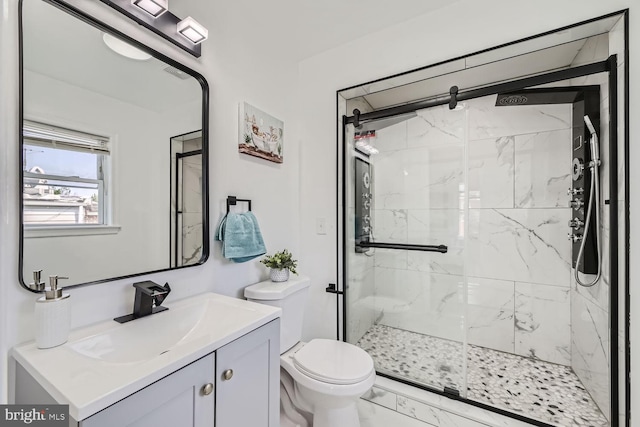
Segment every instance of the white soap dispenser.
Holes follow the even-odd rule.
[[[67,342],[70,326],[70,294],[61,292],[63,290],[58,288],[58,279],[68,279],[68,277],[56,276],[49,276],[50,284],[50,289],[45,291],[45,296],[38,299],[35,306],[36,338],[37,348],[44,349],[58,346]]]

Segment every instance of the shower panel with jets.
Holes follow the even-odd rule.
[[[476,89],[450,89],[450,95],[365,113],[356,110],[343,120],[343,176],[344,339],[365,349],[373,357],[378,374],[542,426],[613,425],[609,348],[604,351],[602,363],[581,361],[583,327],[570,308],[586,293],[579,286],[592,286],[599,295],[605,295],[610,286],[602,274],[605,254],[612,255],[604,246],[614,244],[610,237],[603,242],[601,232],[611,233],[615,201],[608,199],[598,177],[608,174],[608,195],[616,188],[615,175],[608,172],[616,155],[616,132],[602,133],[615,118],[615,82],[608,73],[616,66],[615,56],[606,61]],[[592,76],[595,84],[578,84],[578,79]]]

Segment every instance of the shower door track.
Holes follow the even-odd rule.
[[[413,112],[427,108],[449,104],[453,101],[464,101],[495,94],[515,91],[523,89],[527,87],[536,86],[588,75],[611,71],[610,58],[603,61],[520,79],[496,84],[475,89],[471,89],[435,99],[429,99],[371,112],[358,114],[353,116],[344,116],[344,120],[345,124],[353,124],[357,122],[361,124],[368,121],[381,119]]]
[[[612,357],[618,354],[618,227],[617,212],[618,208],[617,191],[617,146],[618,142],[617,127],[617,55],[611,55],[607,60],[501,83],[455,93],[438,99],[429,99],[371,112],[342,117],[342,146],[338,143],[338,150],[344,150],[347,125],[381,119],[412,112],[426,108],[449,104],[453,101],[462,101],[500,93],[516,91],[535,86],[601,73],[608,72],[610,117],[609,139],[610,143],[608,155],[610,159],[609,178],[610,200],[605,201],[610,210],[610,227],[611,237],[610,260],[612,268],[610,274],[610,359],[610,427],[619,427],[618,406],[619,393],[618,370],[618,357]],[[541,427],[555,427],[554,425],[448,392],[376,371],[377,375],[456,400],[483,409]],[[343,289],[336,292],[336,298],[342,297],[342,340],[347,342],[347,316],[346,295],[348,290],[346,269],[342,267]],[[342,208],[342,266],[346,265],[346,245],[348,240],[346,235],[347,211]],[[342,207],[347,206],[345,186],[346,166],[346,156],[342,155]],[[626,189],[628,192],[628,168],[626,174]],[[627,415],[626,422],[629,427],[628,404],[626,409]],[[337,312],[338,330],[341,314]],[[628,112],[628,94],[625,103]],[[628,78],[625,85],[628,89]],[[627,378],[629,367],[627,363]],[[630,399],[627,391],[626,398]],[[625,66],[629,63],[626,59]]]

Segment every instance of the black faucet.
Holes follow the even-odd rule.
[[[160,306],[171,291],[169,284],[167,282],[163,287],[151,281],[145,281],[143,282],[134,283],[133,285],[136,290],[134,304],[134,309],[132,314],[127,315],[115,318],[114,320],[120,323],[124,323],[136,319],[167,310],[169,308]]]

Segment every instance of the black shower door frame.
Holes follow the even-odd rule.
[[[348,290],[346,284],[348,279],[346,270],[347,260],[347,219],[346,180],[347,156],[346,131],[347,125],[358,125],[368,122],[397,116],[436,106],[449,105],[451,109],[459,102],[496,94],[514,92],[538,86],[601,73],[608,73],[610,121],[609,132],[609,187],[610,195],[609,206],[611,242],[610,253],[610,308],[609,312],[610,336],[610,419],[611,427],[620,427],[618,401],[619,397],[618,362],[618,295],[619,278],[618,273],[618,201],[616,196],[618,184],[618,109],[617,56],[612,54],[607,60],[487,86],[468,90],[460,90],[456,87],[451,88],[449,96],[415,102],[361,114],[357,110],[353,116],[342,116],[342,140],[338,139],[338,159],[342,158],[341,165],[342,187],[341,191],[342,199],[338,207],[338,219],[342,225],[342,235],[338,237],[338,245],[342,244],[342,255],[338,265],[342,265],[342,289],[331,283],[326,292],[336,294],[337,314],[337,340],[347,341],[347,312],[346,294]],[[541,427],[553,427],[552,425],[515,413],[463,397],[447,390],[441,390],[383,373],[376,372],[381,376],[481,408]],[[625,173],[626,185],[628,192],[628,169]],[[628,273],[627,275],[625,289],[628,289]],[[628,219],[628,208],[624,217]],[[627,426],[629,419],[627,406]],[[630,370],[627,362],[626,371]]]

